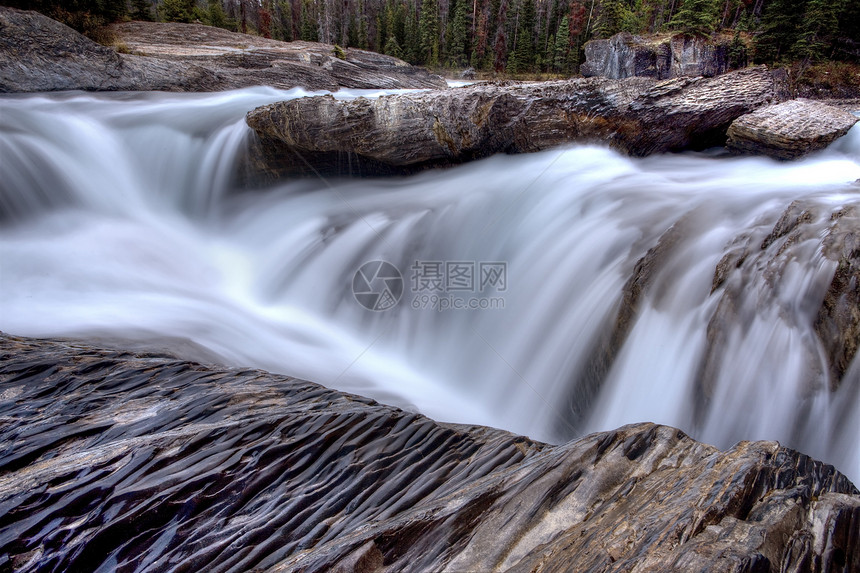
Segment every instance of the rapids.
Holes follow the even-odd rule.
[[[0,108],[0,330],[24,336],[93,338],[123,346],[159,346],[191,358],[288,374],[420,412],[441,421],[491,425],[552,442],[629,423],[651,421],[680,427],[700,440],[726,448],[739,440],[772,439],[831,463],[855,480],[860,479],[860,358],[855,357],[836,392],[808,386],[810,372],[823,369],[822,354],[803,350],[815,344],[814,317],[837,266],[802,244],[780,278],[777,299],[765,294],[764,284],[748,284],[718,360],[721,366],[706,404],[697,399],[710,322],[722,291],[711,292],[714,269],[734,240],[745,233],[766,233],[794,199],[818,204],[828,214],[860,195],[860,127],[823,152],[793,163],[701,153],[630,159],[603,147],[575,146],[522,156],[497,156],[459,167],[388,179],[299,179],[261,188],[243,188],[237,175],[250,133],[242,117],[256,106],[309,93],[256,88],[216,94],[82,94],[2,96]],[[625,286],[638,260],[674,225],[682,240],[662,262],[621,347],[603,370],[594,361],[617,317]],[[354,294],[361,267],[374,293],[388,285],[399,302],[387,310],[366,310]],[[367,261],[387,261],[401,273],[386,280],[367,276]],[[343,90],[336,97],[376,97],[383,92]]]

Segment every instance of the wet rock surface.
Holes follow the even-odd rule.
[[[809,285],[807,300],[796,303],[810,307],[811,329],[817,337],[806,341],[809,356],[823,355],[823,367],[809,374],[810,386],[829,386],[831,391],[838,389],[844,382],[857,383],[846,378],[860,344],[860,202],[850,200],[834,211],[812,201],[795,201],[787,206],[773,225],[765,225],[757,232],[737,238],[715,269],[712,290],[722,289],[720,304],[709,326],[709,357],[712,361],[720,353],[728,325],[738,320],[744,291],[753,288],[757,282],[767,286],[768,299],[778,302],[780,284],[796,259],[810,258],[833,270],[829,283]],[[716,362],[705,369],[712,377],[721,366]]]
[[[341,87],[356,88],[443,88],[447,85],[443,79],[391,57],[353,49],[346,50],[345,60],[334,57],[332,46],[305,42],[286,43],[194,24],[180,24],[133,22],[115,25],[111,28],[132,53],[120,54],[111,48],[99,45],[62,24],[38,13],[0,7],[0,92],[28,92],[70,90],[119,91],[215,91],[262,85],[280,88],[304,87],[310,89],[335,90]]]
[[[855,571],[860,569],[860,496],[852,484],[832,467],[770,442],[742,442],[726,452],[694,441],[676,429],[650,424],[632,425],[553,447],[490,428],[444,424],[299,380],[258,371],[206,367],[161,354],[99,349],[83,342],[24,339],[2,335],[0,343],[0,565],[22,571],[91,570],[348,571],[445,570],[458,571]]]
[[[729,71],[729,45],[725,42],[715,42],[709,39],[681,35],[671,36],[644,37],[622,32],[608,39],[593,40],[585,44],[584,49],[586,61],[581,67],[581,74],[586,77],[598,76],[614,79],[633,77],[647,77],[659,79],[666,79],[687,76],[697,76],[712,77]]]
[[[767,106],[736,119],[729,128],[727,146],[731,150],[741,153],[766,155],[780,159],[793,159],[824,148],[843,135],[860,119],[847,111],[824,103],[807,100],[794,100]]]
[[[276,176],[291,173],[381,174],[413,171],[427,166],[455,164],[501,152],[513,153],[530,152],[573,142],[603,143],[630,154],[640,156],[669,151],[724,144],[726,130],[733,120],[777,99],[779,91],[772,74],[766,68],[752,68],[712,78],[680,78],[659,83],[642,77],[619,80],[592,78],[536,83],[506,82],[474,85],[450,90],[391,95],[372,100],[339,101],[329,96],[299,99],[267,105],[248,113],[247,122],[260,138],[253,158],[256,169]]]

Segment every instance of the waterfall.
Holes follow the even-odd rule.
[[[860,130],[856,128],[826,151],[793,163],[701,153],[633,159],[596,146],[572,146],[529,155],[493,157],[467,165],[400,178],[360,179],[297,179],[262,188],[245,187],[238,176],[250,133],[242,118],[253,107],[309,93],[258,88],[215,94],[78,94],[0,97],[0,330],[16,335],[85,337],[123,346],[167,348],[191,358],[284,373],[421,412],[441,421],[493,425],[553,443],[632,422],[652,421],[680,427],[698,439],[726,448],[741,439],[773,439],[829,462],[856,480],[860,479],[860,358],[855,357],[837,382],[829,372],[825,351],[815,332],[816,316],[838,265],[822,251],[821,242],[839,209],[860,204]],[[807,209],[806,234],[760,247],[792,203]],[[383,311],[367,310],[354,293],[363,279],[374,293],[389,286],[397,303]],[[715,270],[745,244],[756,245],[715,280]],[[400,277],[378,277],[371,261],[387,261]],[[343,90],[336,97],[377,97],[382,91]]]

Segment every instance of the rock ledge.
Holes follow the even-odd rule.
[[[832,467],[770,442],[743,442],[724,452],[697,442],[676,429],[652,424],[635,424],[554,447],[490,428],[445,424],[306,382],[259,371],[205,367],[162,354],[100,349],[81,342],[24,339],[0,335],[0,565],[22,572],[61,570],[474,571],[607,571],[828,572],[860,570],[860,497],[855,487]]]
[[[807,100],[793,100],[764,107],[734,121],[728,130],[727,147],[735,152],[753,154],[761,154],[780,159],[793,159],[824,148],[843,135],[860,119],[847,111],[819,102]]]

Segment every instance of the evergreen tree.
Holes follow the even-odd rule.
[[[469,51],[469,32],[470,4],[469,0],[457,0],[454,10],[454,16],[451,26],[451,40],[449,46],[449,62],[452,67],[461,67],[465,65]]]
[[[805,7],[805,2],[799,3],[795,0],[772,0],[766,5],[759,27],[761,31],[755,38],[755,59],[760,62],[773,63],[786,59],[797,41],[797,32],[800,27],[801,16]]]
[[[120,20],[128,14],[127,4],[126,0],[97,0],[97,13],[103,15],[108,22],[114,22]]]
[[[132,0],[131,4],[132,8],[130,16],[134,20],[149,21],[153,21],[154,17],[148,0]]]
[[[675,15],[670,22],[669,26],[686,34],[698,36],[708,36],[714,32],[719,21],[719,5],[718,0],[684,0],[679,10]]]
[[[608,38],[624,30],[625,24],[630,17],[630,12],[626,5],[625,0],[603,0],[600,5],[600,11],[599,16],[596,22],[596,34],[602,38]],[[693,0],[684,0],[687,1],[695,1]]]
[[[419,32],[418,17],[415,11],[414,5],[410,2],[407,7],[407,11],[405,25],[405,42],[401,45],[404,55],[404,59],[408,62],[414,64],[419,63],[421,47]]]
[[[213,26],[223,28],[228,28],[226,14],[225,14],[220,0],[208,0],[208,23]]]
[[[747,63],[747,52],[746,45],[740,37],[740,31],[737,31],[730,45],[728,54],[729,58],[729,64],[730,68],[735,69],[746,67]]]
[[[420,39],[420,60],[424,65],[435,67],[439,65],[439,20],[437,0],[422,0],[421,12],[419,21]]]
[[[844,3],[838,0],[809,0],[801,22],[800,35],[793,47],[793,55],[808,61],[816,61],[821,59],[830,52],[839,30],[839,17],[844,8]]]
[[[567,14],[562,19],[555,39],[554,56],[554,63],[553,67],[556,72],[565,73],[569,71],[568,63],[569,47],[569,39],[570,29]]]
[[[388,39],[384,48],[384,53],[390,56],[402,59],[403,55],[402,50],[396,39],[395,35],[390,35]]]
[[[535,51],[534,34],[536,14],[534,0],[523,0],[519,22],[516,45],[514,52],[513,59],[516,65],[516,72],[525,72],[530,71],[534,68],[535,60]]]
[[[163,0],[161,7],[161,16],[163,21],[168,22],[184,22],[186,23],[191,21],[191,13],[188,9],[187,1],[181,0]]]
[[[313,9],[314,8],[314,4],[313,0],[302,0],[301,24],[300,29],[300,38],[304,41],[318,41],[318,24],[316,19],[316,15]]]
[[[369,48],[368,39],[368,34],[366,20],[364,16],[361,16],[360,19],[358,33],[358,47],[361,49],[366,50]]]

